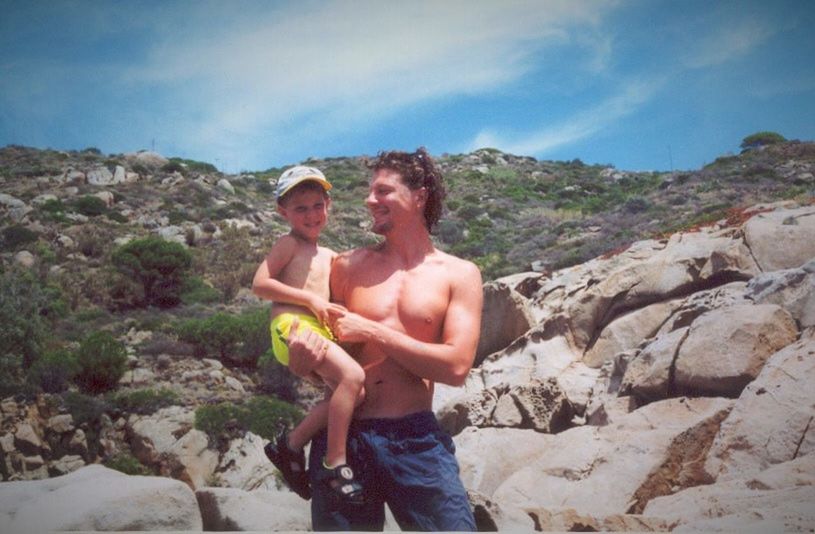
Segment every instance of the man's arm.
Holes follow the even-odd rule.
[[[377,343],[390,358],[412,373],[422,378],[455,386],[463,385],[473,362],[479,338],[483,298],[481,276],[477,266],[459,259],[454,270],[455,276],[451,278],[451,296],[444,319],[440,341],[436,343],[420,341],[407,334],[353,313],[344,314],[334,321],[334,331],[341,342],[354,342]]]

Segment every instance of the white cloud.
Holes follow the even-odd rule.
[[[581,140],[591,136],[610,126],[616,121],[635,112],[644,104],[650,100],[661,86],[665,83],[664,79],[639,80],[627,83],[618,92],[592,107],[581,111],[560,123],[522,135],[501,134],[488,129],[481,132],[474,138],[467,150],[474,150],[478,148],[489,147],[497,148],[505,152],[523,155],[542,155],[549,151]]]
[[[744,18],[740,20],[728,20],[726,24],[720,27],[714,32],[702,38],[690,51],[684,58],[683,64],[690,68],[700,68],[717,66],[746,55],[777,32],[778,30],[769,24],[755,19]]]
[[[293,143],[303,136],[300,124],[318,125],[322,135],[335,135],[347,129],[364,127],[374,117],[388,117],[410,104],[448,96],[489,91],[515,81],[534,68],[534,63],[548,46],[563,42],[575,27],[595,26],[614,3],[599,1],[504,1],[331,2],[290,5],[272,12],[241,16],[239,25],[206,25],[202,35],[185,29],[180,40],[175,33],[165,34],[151,49],[145,62],[129,69],[122,81],[128,86],[180,89],[179,107],[199,119],[177,133],[179,142],[192,149],[215,144],[225,151],[241,152],[246,159],[262,147],[253,146],[253,140],[278,139],[280,143]]]

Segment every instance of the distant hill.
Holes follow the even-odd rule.
[[[699,170],[675,172],[633,172],[602,165],[586,165],[577,159],[570,162],[541,161],[485,148],[469,154],[437,156],[448,188],[447,211],[435,234],[440,248],[478,263],[487,279],[531,269],[554,270],[579,263],[647,237],[653,237],[726,217],[730,209],[782,199],[799,199],[815,196],[815,143],[788,142],[747,150],[740,155],[724,156]],[[13,146],[0,149],[0,191],[28,203],[39,195],[53,194],[65,208],[59,212],[55,204],[37,207],[16,223],[6,213],[1,224],[33,226],[46,247],[62,232],[77,224],[73,202],[83,196],[108,190],[115,198],[106,215],[80,222],[111,238],[138,235],[170,226],[186,231],[237,221],[252,227],[247,265],[257,262],[269,240],[285,229],[274,212],[271,184],[282,170],[276,168],[239,175],[223,175],[210,164],[143,153],[127,155],[104,155],[95,149],[68,153]],[[364,203],[369,173],[361,156],[307,160],[323,170],[336,187],[332,192],[334,204],[330,225],[323,236],[326,245],[339,250],[371,242],[376,238],[367,232],[368,218]],[[221,179],[231,183],[231,190],[216,186]],[[119,183],[114,176],[118,165],[121,169]],[[109,171],[111,179],[104,179],[102,169]],[[214,273],[201,272],[205,278]]]

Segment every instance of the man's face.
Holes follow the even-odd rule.
[[[388,169],[381,169],[374,172],[371,181],[369,195],[366,199],[366,204],[373,218],[372,231],[381,235],[385,235],[415,218],[422,222],[425,196],[424,189],[412,190],[405,185],[400,174]]]

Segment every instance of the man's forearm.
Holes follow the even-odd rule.
[[[365,324],[363,337],[366,343],[373,343],[379,346],[387,356],[418,377],[455,386],[463,385],[472,365],[474,353],[468,355],[466,350],[453,344],[424,342],[380,323],[364,318],[360,318]]]

